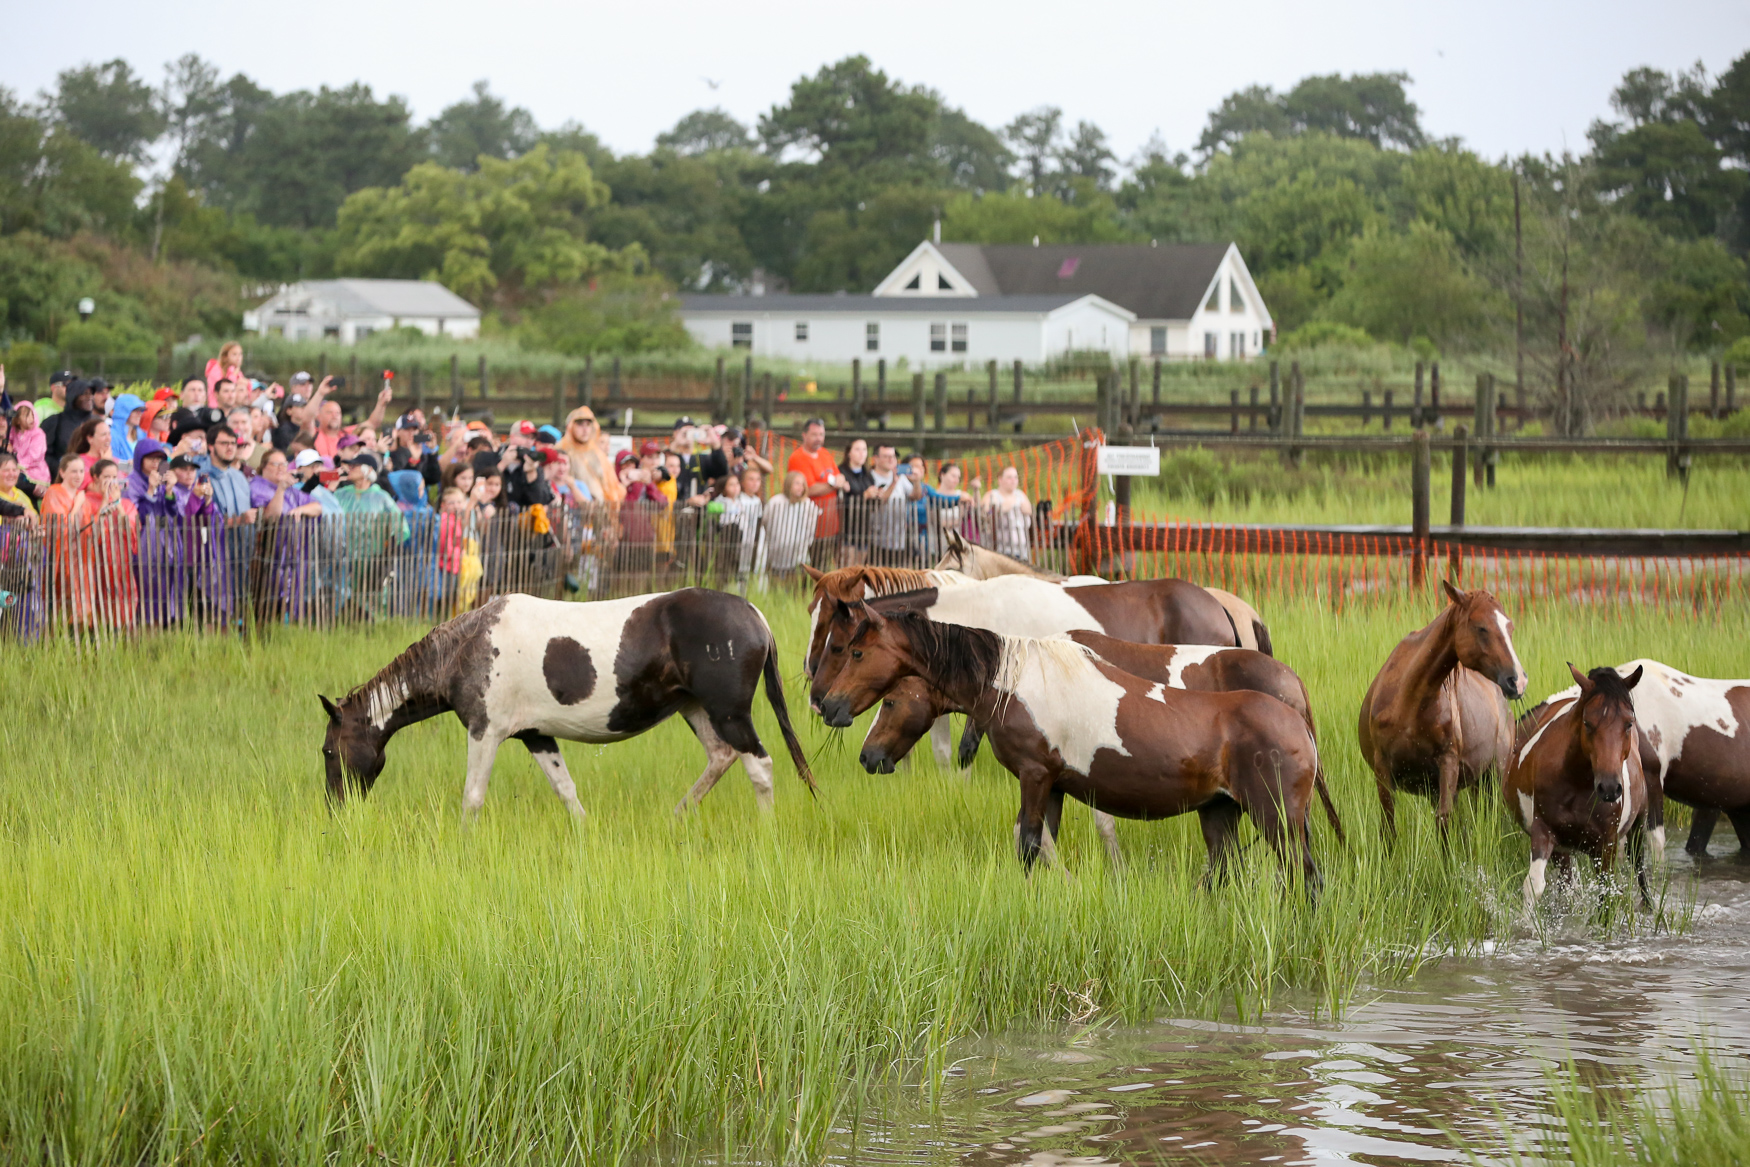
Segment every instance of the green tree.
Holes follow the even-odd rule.
[[[1463,256],[1472,261],[1501,254],[1510,244],[1512,225],[1512,177],[1504,168],[1490,164],[1451,141],[1426,146],[1411,153],[1401,168],[1398,201],[1400,222],[1423,221],[1449,234]]]
[[[465,171],[475,171],[479,157],[489,157],[503,160],[516,157],[530,150],[539,139],[539,132],[532,115],[520,106],[507,108],[502,100],[491,94],[485,79],[474,82],[471,98],[446,107],[429,125],[428,134],[433,155],[442,165]]]
[[[125,233],[132,227],[135,200],[142,186],[127,159],[103,157],[96,148],[57,125],[46,125],[22,107],[8,90],[0,88],[0,235],[26,230],[64,238],[84,229]]]
[[[119,58],[98,65],[87,64],[59,73],[56,90],[48,102],[55,122],[69,133],[94,147],[102,156],[139,163],[145,160],[148,147],[166,130],[166,119],[152,87],[135,75],[129,63]]]
[[[1003,134],[1013,146],[1029,191],[1038,194],[1047,191],[1047,181],[1062,145],[1062,110],[1054,106],[1042,106],[1018,116],[1004,128]]]
[[[1113,164],[1116,160],[1104,132],[1091,122],[1081,121],[1057,155],[1062,175],[1086,179],[1097,189],[1108,190],[1115,175]]]
[[[1028,244],[1036,237],[1043,243],[1083,243],[1132,241],[1137,237],[1120,223],[1115,204],[1109,195],[1089,189],[1086,197],[1069,204],[1051,195],[1032,197],[1018,191],[977,195],[959,192],[948,199],[942,213],[944,238],[957,242],[996,244]]]
[[[968,116],[961,110],[949,107],[934,94],[939,109],[930,136],[930,155],[940,167],[947,183],[958,188],[975,191],[993,191],[1006,189],[1012,181],[1010,170],[1015,160],[999,135]]]
[[[1286,94],[1278,95],[1270,87],[1253,86],[1230,95],[1213,111],[1197,147],[1206,156],[1233,146],[1249,134],[1267,133],[1279,137],[1317,133],[1361,140],[1374,146],[1413,149],[1425,143],[1418,107],[1408,99],[1404,87],[1411,78],[1403,73],[1307,76]]]
[[[580,286],[559,290],[549,300],[525,311],[518,333],[529,346],[576,355],[686,349],[692,343],[678,315],[679,300],[671,294],[670,286],[658,276],[611,272]]]
[[[578,283],[592,275],[629,266],[642,254],[615,253],[588,238],[588,218],[608,201],[609,193],[580,154],[550,154],[545,146],[537,146],[523,157],[507,161],[483,157],[478,173],[464,174],[428,161],[413,168],[397,186],[363,189],[347,199],[338,216],[336,270],[357,275],[435,279],[476,304],[514,308],[540,290]]]
[[[750,147],[752,143],[751,130],[720,107],[707,110],[696,110],[686,115],[670,130],[658,135],[656,139],[656,148],[671,150],[680,155],[697,156],[726,150]]]
[[[614,250],[637,244],[672,284],[693,289],[723,290],[739,286],[752,275],[755,262],[740,229],[740,221],[746,207],[760,198],[756,187],[772,170],[770,162],[742,148],[685,155],[663,146],[649,155],[602,159],[595,173],[612,188],[612,201],[593,212],[589,225],[592,238]]]
[[[794,284],[799,291],[868,291],[906,255],[920,239],[926,238],[943,197],[937,188],[894,185],[881,190],[866,202],[851,210],[832,208],[817,211],[809,220],[802,257],[795,268]]]
[[[1487,336],[1492,320],[1498,318],[1488,285],[1469,271],[1451,235],[1437,226],[1418,219],[1402,234],[1374,228],[1350,246],[1344,282],[1321,314],[1327,319],[1361,328],[1372,335],[1406,344],[1419,337],[1427,337],[1443,349],[1479,345]]]
[[[936,177],[928,151],[938,106],[930,94],[904,88],[859,55],[822,68],[814,77],[799,79],[792,87],[789,101],[760,118],[758,133],[767,151],[777,156],[793,150],[816,159],[822,176],[866,189],[887,183]]]

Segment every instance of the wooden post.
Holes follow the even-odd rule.
[[[1248,432],[1255,432],[1258,427],[1258,412],[1260,392],[1260,387],[1255,382],[1249,389]]]
[[[967,390],[967,397],[966,408],[968,421],[966,429],[969,434],[978,431],[977,417],[978,409],[977,393],[975,389],[969,386]]]
[[[1238,389],[1230,389],[1230,433],[1237,435],[1240,431],[1240,393]]]
[[[1095,427],[1103,430],[1107,429],[1108,399],[1108,390],[1106,373],[1096,374],[1096,400]]]
[[[566,377],[562,367],[556,377],[553,394],[553,419],[556,426],[562,425],[565,413]]]
[[[1426,423],[1429,428],[1440,428],[1443,424],[1443,417],[1440,411],[1441,407],[1440,397],[1441,381],[1439,361],[1434,361],[1430,367],[1430,379],[1429,384],[1431,416]]]
[[[1725,388],[1725,415],[1730,416],[1735,410],[1736,366],[1728,364],[1724,369]]]
[[[1499,394],[1497,380],[1494,374],[1489,373],[1487,383],[1487,445],[1485,451],[1485,486],[1492,490],[1496,485],[1496,468],[1498,461],[1498,452],[1494,444],[1498,429]]]
[[[593,354],[586,354],[584,366],[580,379],[579,392],[580,400],[579,404],[594,409],[593,386]]]
[[[1415,432],[1412,441],[1412,583],[1418,587],[1424,583],[1430,521],[1430,443],[1428,430],[1422,429]]]
[[[1671,376],[1668,396],[1667,429],[1669,439],[1675,444],[1668,455],[1668,474],[1686,479],[1689,459],[1687,453],[1680,444],[1688,438],[1688,378],[1685,373]]]
[[[1410,420],[1413,429],[1423,426],[1426,422],[1422,414],[1423,408],[1425,367],[1423,362],[1419,360],[1415,366],[1413,388],[1413,401]]]
[[[1711,364],[1710,375],[1709,417],[1717,421],[1720,416],[1720,401],[1722,374],[1720,362],[1716,360]]]
[[[1162,358],[1156,357],[1152,363],[1152,404],[1157,414],[1161,403],[1162,381]]]
[[[1125,420],[1134,426],[1140,414],[1140,358],[1132,356],[1129,361],[1129,374],[1128,393],[1125,405]]]
[[[415,407],[424,417],[426,408],[425,396],[421,372],[421,367],[417,362],[412,365],[410,372]]]
[[[945,431],[947,422],[946,412],[947,408],[947,373],[938,371],[934,376],[933,395],[933,415],[934,429],[939,433]]]
[[[1290,407],[1291,419],[1291,436],[1297,440],[1304,435],[1304,375],[1297,361],[1291,364],[1291,387],[1292,399]],[[1291,449],[1291,459],[1296,467],[1300,466],[1304,452],[1297,446]]]
[[[852,428],[861,428],[864,396],[860,358],[853,358],[851,372],[851,386]]]
[[[712,389],[711,410],[714,421],[722,421],[726,415],[726,364],[724,356],[718,355],[715,361]]]
[[[482,353],[478,358],[478,373],[480,398],[485,399],[489,393],[489,376],[487,358]]]
[[[1383,391],[1382,429],[1389,431],[1392,427],[1394,403],[1393,405],[1394,391],[1388,388]]]
[[[762,379],[762,422],[765,428],[769,431],[772,425],[772,418],[775,408],[774,378],[772,372],[766,372]]]
[[[912,387],[912,403],[914,439],[914,448],[921,446],[923,433],[925,429],[925,378],[923,372],[913,374]]]
[[[1460,424],[1455,430],[1452,460],[1450,526],[1463,527],[1465,523],[1468,446],[1468,429]]]
[[[880,357],[877,364],[876,399],[877,411],[883,415],[882,428],[885,428],[885,398],[887,386],[887,370],[885,358]]]
[[[1479,373],[1476,377],[1476,385],[1473,412],[1472,432],[1476,435],[1479,445],[1473,464],[1473,473],[1475,484],[1479,488],[1485,485],[1485,463],[1487,459],[1487,442],[1489,431],[1490,409],[1489,400],[1490,379],[1488,373]]]
[[[743,375],[731,381],[728,387],[729,391],[728,418],[729,424],[740,426],[744,424],[747,401],[751,391],[751,357],[744,364]]]
[[[1372,402],[1372,395],[1370,390],[1364,388],[1361,393],[1362,401],[1362,427],[1364,430],[1371,420]]]
[[[450,361],[450,412],[452,420],[460,413],[462,406],[462,384],[459,372],[459,356],[453,352]]]
[[[1024,369],[1023,362],[1017,358],[1013,363],[1013,401],[1019,405],[1023,400],[1024,384]]]
[[[989,406],[987,420],[987,428],[993,432],[998,428],[998,413],[999,379],[997,362],[993,359],[988,362],[987,370]],[[974,428],[973,423],[969,420],[969,431]],[[973,392],[969,388],[969,395]]]
[[[1279,437],[1283,436],[1283,368],[1278,360],[1271,360],[1271,432]]]
[[[622,358],[617,353],[612,360],[610,375],[609,396],[611,401],[621,401],[623,391],[622,384]],[[751,369],[752,361],[750,355],[747,359],[748,376],[751,380]]]

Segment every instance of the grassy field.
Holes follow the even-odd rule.
[[[1687,485],[1667,476],[1663,457],[1622,455],[1608,458],[1503,455],[1493,490],[1466,483],[1466,524],[1473,526],[1504,526],[1750,529],[1750,461],[1740,458],[1697,458]],[[1253,524],[1406,524],[1410,523],[1409,464],[1405,457],[1360,454],[1308,454],[1297,470],[1273,454],[1251,455],[1193,449],[1163,453],[1161,477],[1134,479],[1132,504],[1138,511],[1188,520]],[[1432,522],[1441,526],[1450,518],[1451,457],[1436,453],[1430,477]]]
[[[1353,711],[1390,644],[1434,613],[1431,595],[1331,611],[1312,599],[1266,605],[1280,655],[1306,677],[1352,846],[1344,852],[1314,816],[1326,893],[1315,908],[1283,894],[1265,849],[1250,849],[1250,874],[1213,892],[1198,889],[1203,849],[1194,818],[1120,826],[1128,866],[1111,873],[1079,807],[1066,816],[1066,870],[1023,878],[1010,852],[1015,784],[984,755],[969,779],[921,763],[894,777],[865,776],[854,760],[861,729],[833,736],[808,715],[798,680],[788,693],[824,789],[815,802],[780,760],[777,811],[762,817],[738,768],[691,818],[670,815],[703,759],[679,721],[619,747],[564,746],[590,817],[574,825],[518,746],[503,750],[483,817],[470,828],[458,821],[464,733],[450,717],[405,732],[372,799],[330,816],[321,801],[319,691],[334,694],[365,678],[415,634],[408,628],[280,635],[264,644],[167,636],[96,654],[60,646],[0,648],[9,701],[0,740],[0,1141],[0,1161],[76,1163],[587,1162],[741,1149],[741,1158],[810,1160],[882,1083],[935,1080],[955,1038],[1014,1024],[1055,1025],[1091,1000],[1100,1019],[1140,1021],[1159,1014],[1252,1016],[1291,986],[1340,1009],[1361,981],[1409,975],[1433,952],[1480,942],[1537,943],[1516,914],[1526,845],[1493,801],[1463,801],[1454,855],[1442,858],[1426,807],[1411,801],[1405,844],[1389,855],[1378,844],[1374,796],[1354,747]],[[1566,684],[1565,659],[1591,665],[1650,654],[1702,675],[1750,674],[1742,609],[1711,618],[1631,607],[1518,613],[1520,648],[1538,693]],[[800,604],[779,594],[764,600],[794,678],[805,624]],[[1603,931],[1647,930],[1651,919],[1614,909],[1595,924]],[[1669,888],[1661,925],[1683,927],[1685,890]]]

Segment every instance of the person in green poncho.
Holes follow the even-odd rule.
[[[409,529],[401,509],[389,493],[376,484],[381,465],[374,454],[362,453],[344,464],[348,480],[334,492],[343,510],[350,515],[381,514],[394,517],[393,529],[398,532],[400,543],[409,539]]]
[[[366,609],[374,609],[392,586],[396,551],[409,540],[410,532],[405,516],[393,498],[376,483],[381,464],[373,454],[361,453],[344,464],[348,481],[333,492],[346,516],[345,543],[351,571],[336,600],[343,605],[352,602]]]

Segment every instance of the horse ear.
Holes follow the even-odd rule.
[[[812,581],[818,583],[824,578],[826,573],[820,571],[807,564],[801,564],[802,568]]]
[[[1450,602],[1454,604],[1463,603],[1464,593],[1458,589],[1448,580],[1442,579],[1442,586]]]
[[[1593,687],[1593,682],[1583,673],[1574,666],[1571,662],[1567,662],[1567,666],[1575,680],[1579,685],[1583,694],[1590,691]]]
[[[1642,678],[1644,670],[1644,666],[1637,666],[1635,670],[1624,679],[1624,687],[1632,691]]]
[[[872,628],[879,630],[885,627],[887,618],[866,602],[859,602],[858,607],[862,618],[868,622]]]
[[[340,711],[336,704],[324,695],[318,694],[318,698],[331,721],[339,722],[340,718]]]
[[[965,551],[967,545],[965,539],[957,529],[950,527],[945,532],[948,548],[957,553],[961,553]]]

